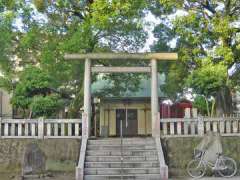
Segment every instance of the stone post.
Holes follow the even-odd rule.
[[[42,117],[38,119],[38,139],[44,139],[44,118]]]
[[[198,130],[198,135],[200,136],[204,136],[204,120],[202,116],[198,116],[197,120]]]
[[[82,140],[81,144],[80,153],[78,165],[76,168],[76,180],[84,180],[84,167],[85,157],[87,146],[87,140],[89,140],[85,137],[83,137]]]
[[[158,99],[158,82],[157,65],[157,61],[156,59],[152,59],[151,62],[151,109],[152,127],[152,136],[155,137],[160,136],[160,124],[158,115],[159,110]]]
[[[162,166],[160,168],[160,176],[162,180],[168,180],[168,166],[166,165]]]
[[[191,118],[191,109],[189,108],[185,108],[184,112],[185,114],[184,113],[184,118]]]
[[[197,108],[192,108],[192,114],[193,118],[198,118],[198,113]]]
[[[184,111],[184,120],[185,118],[184,125],[184,134],[187,135],[189,134],[189,127],[191,127],[191,121],[188,120],[191,118],[191,109],[189,108],[185,108]],[[192,128],[191,130],[190,134],[192,132]]]
[[[88,138],[90,136],[91,124],[90,125],[91,121],[91,61],[90,59],[86,59],[85,62],[84,83],[84,111],[82,121],[82,136]]]

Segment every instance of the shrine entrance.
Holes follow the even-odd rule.
[[[116,136],[120,136],[121,132],[121,120],[122,122],[122,134],[124,137],[128,136],[132,137],[133,136],[137,136],[138,134],[138,116],[137,109],[116,109]]]
[[[153,137],[160,136],[160,117],[159,113],[158,92],[158,83],[157,62],[162,61],[177,60],[177,53],[137,53],[133,54],[123,53],[90,53],[88,54],[69,54],[65,55],[65,59],[72,60],[85,60],[84,85],[84,110],[82,118],[82,138],[88,138],[91,134],[91,74],[94,73],[147,73],[151,74],[151,133]],[[126,127],[123,126],[123,133],[126,135],[137,135],[137,114],[132,110],[128,112],[124,109],[116,110],[116,133],[118,136],[119,132],[120,125],[119,124],[121,118]],[[96,66],[92,66],[92,60],[144,60],[149,61],[149,66],[143,67],[116,67]],[[123,117],[125,114],[125,118]]]

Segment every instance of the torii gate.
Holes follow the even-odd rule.
[[[152,131],[152,136],[155,137],[160,136],[160,129],[158,99],[158,85],[157,66],[157,62],[160,61],[177,60],[178,56],[177,53],[119,53],[89,53],[85,54],[66,54],[64,59],[73,60],[85,60],[84,84],[84,110],[82,122],[82,138],[87,138],[90,136],[91,122],[91,72],[98,73],[116,73],[114,72],[121,73],[151,73],[151,109]],[[115,67],[95,66],[91,67],[91,61],[94,60],[150,60],[150,66],[144,67]]]

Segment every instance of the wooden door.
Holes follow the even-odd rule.
[[[121,129],[121,125],[120,124],[122,119],[122,128],[123,136],[136,136],[138,131],[138,124],[137,113],[137,109],[117,109],[116,112],[116,135],[119,136],[120,136]]]

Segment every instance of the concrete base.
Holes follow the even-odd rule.
[[[168,166],[161,166],[160,169],[160,174],[161,180],[168,180]]]

